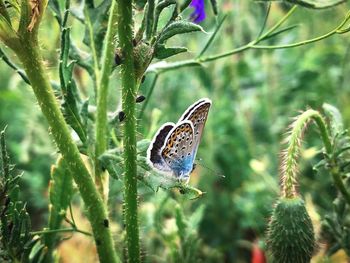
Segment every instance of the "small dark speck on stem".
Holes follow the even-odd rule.
[[[109,220],[108,219],[104,219],[103,223],[106,228],[110,227],[109,226]]]
[[[121,123],[125,118],[126,116],[124,112],[122,111],[121,110],[118,114],[118,118]]]
[[[145,74],[144,76],[143,74],[141,81],[141,83],[145,83],[144,82],[146,78]]]
[[[140,103],[144,101],[146,98],[145,96],[141,95],[136,98],[136,103]]]
[[[115,64],[118,66],[122,64],[122,59],[120,55],[121,54],[116,53],[115,56]]]

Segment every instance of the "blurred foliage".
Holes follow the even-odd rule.
[[[19,200],[19,191],[20,191],[18,183],[21,177],[21,174],[16,174],[14,167],[10,162],[10,158],[6,148],[5,131],[0,131],[0,201],[0,232],[1,236],[0,241],[0,258],[2,262],[21,262],[25,263],[40,262],[44,254],[43,248],[45,248],[37,237],[33,237],[31,232],[31,220],[26,208],[26,204]]]
[[[205,194],[195,201],[191,201],[174,190],[151,189],[140,181],[140,214],[142,245],[147,253],[144,257],[148,262],[194,262],[193,257],[204,262],[249,262],[251,254],[250,247],[242,245],[242,241],[263,240],[272,205],[277,196],[280,142],[292,116],[309,106],[319,110],[325,101],[341,110],[345,128],[350,126],[350,66],[349,62],[350,52],[349,34],[332,36],[320,42],[291,49],[269,51],[259,50],[250,50],[198,67],[184,68],[160,74],[153,86],[153,73],[148,74],[138,93],[145,95],[153,87],[153,93],[139,107],[139,111],[147,103],[138,127],[139,139],[150,139],[161,124],[167,121],[176,121],[186,107],[201,97],[209,97],[213,102],[197,157],[202,159],[191,177],[190,185],[201,189]],[[39,110],[29,86],[10,68],[2,62],[0,68],[1,81],[0,90],[0,129],[8,124],[7,133],[8,148],[17,169],[24,171],[21,187],[20,199],[28,202],[27,209],[32,219],[34,229],[43,229],[48,216],[48,188],[50,177],[50,167],[56,160],[57,154],[51,138],[48,134],[46,123]],[[212,32],[224,13],[227,17],[207,53],[216,54],[243,45],[257,36],[265,16],[266,4],[243,0],[218,0],[218,17],[214,17],[210,3],[206,0],[207,18],[201,25],[206,32]],[[330,175],[326,172],[316,173],[312,168],[321,158],[320,152],[321,144],[316,133],[309,133],[305,139],[306,143],[302,151],[300,188],[302,193],[311,194],[317,212],[323,219],[325,214],[337,208],[337,201],[333,206],[331,200],[337,198]],[[296,28],[267,41],[268,44],[290,43],[314,37],[332,30],[342,19],[350,5],[347,3],[330,9],[318,11],[299,8],[288,21],[288,25],[299,25]],[[43,21],[40,36],[47,70],[54,81],[63,83],[58,68],[64,71],[67,64],[59,65],[60,26],[51,12],[47,11]],[[78,21],[70,17],[67,22],[70,27],[70,35],[82,55],[70,73],[78,84],[82,103],[94,95],[94,82],[82,68],[92,58],[88,54],[89,48],[81,42],[89,43],[85,36],[85,27]],[[186,60],[201,51],[205,42],[210,36],[199,32],[187,37],[175,36],[166,43],[170,46],[175,42],[187,47],[190,52],[173,56],[169,61]],[[110,179],[110,203],[115,224],[122,225],[121,210],[121,181]],[[115,70],[111,80],[111,87],[108,99],[111,119],[120,108],[120,85]],[[272,3],[267,25],[272,27],[291,6],[284,3]],[[121,148],[121,122],[113,122],[111,146],[117,150]],[[334,236],[326,231],[322,241],[339,246],[342,236]],[[120,175],[120,167],[107,158],[105,168],[112,174]],[[80,3],[72,2],[71,11],[77,17],[81,16]],[[345,219],[338,223],[332,216],[329,220],[337,230],[344,225]],[[136,24],[141,24],[142,12],[135,12]],[[167,19],[166,11],[159,21],[165,25]],[[84,103],[73,109],[81,114]],[[62,19],[63,1],[59,1],[60,15]],[[147,1],[135,1],[140,8]],[[191,10],[186,10],[183,16],[190,15]],[[94,26],[103,21],[93,20]],[[225,178],[217,177],[217,173],[224,174]],[[89,106],[89,114],[95,109]]]

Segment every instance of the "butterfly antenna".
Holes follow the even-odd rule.
[[[201,163],[196,163],[199,165],[213,173],[215,175],[222,178],[225,178],[225,175],[224,174],[220,174],[220,173],[212,169]],[[198,159],[196,160],[198,161],[202,161],[202,159],[200,158]]]

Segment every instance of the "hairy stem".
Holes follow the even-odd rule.
[[[97,107],[96,130],[95,157],[95,178],[96,184],[100,193],[106,202],[108,198],[108,178],[106,172],[103,172],[98,158],[106,151],[107,147],[107,132],[108,128],[107,117],[107,102],[108,94],[109,78],[111,74],[113,65],[114,43],[114,37],[117,32],[116,22],[117,18],[116,5],[115,1],[112,1],[109,18],[107,32],[106,34],[102,60],[102,68],[98,87],[97,92]]]
[[[123,58],[123,62],[121,66],[122,90],[122,107],[126,117],[124,122],[124,136],[123,140],[124,146],[124,218],[126,230],[126,237],[128,257],[128,262],[139,263],[140,261],[139,228],[138,221],[137,183],[136,144],[136,129],[135,104],[137,89],[137,80],[135,75],[133,43],[133,29],[132,4],[132,0],[118,0],[118,28],[119,42]]]
[[[308,123],[313,120],[317,125],[325,148],[325,152],[328,157],[330,157],[330,172],[337,188],[341,193],[348,204],[350,205],[350,195],[343,182],[339,168],[335,160],[331,157],[333,149],[332,146],[325,121],[322,115],[317,111],[310,109],[298,116],[294,123],[291,126],[291,131],[286,140],[288,144],[287,149],[283,152],[281,169],[282,185],[282,192],[284,197],[291,198],[296,195],[297,175],[297,160],[300,150],[303,133]]]
[[[40,107],[49,124],[50,130],[60,152],[65,160],[67,160],[67,165],[78,187],[87,210],[87,215],[91,225],[97,247],[97,251],[99,256],[100,262],[120,262],[115,252],[113,241],[109,228],[104,226],[104,222],[108,217],[102,198],[96,189],[92,178],[89,173],[80,156],[79,150],[72,140],[69,129],[60,110],[52,89],[47,75],[44,68],[43,61],[39,52],[39,47],[36,38],[26,39],[19,39],[20,43],[21,49],[16,49],[15,51],[22,63],[37,99]]]
[[[284,197],[289,198],[294,198],[297,194],[296,190],[297,182],[297,176],[298,166],[297,161],[300,151],[302,139],[303,134],[305,129],[310,121],[314,120],[318,126],[327,152],[331,150],[331,146],[328,134],[323,118],[319,112],[311,109],[309,109],[298,116],[291,126],[291,130],[289,135],[286,139],[286,142],[288,145],[282,156],[281,172],[282,182],[282,192]]]

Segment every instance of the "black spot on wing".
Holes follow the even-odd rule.
[[[150,161],[153,163],[162,163],[162,158],[160,154],[161,149],[164,144],[166,137],[169,133],[172,128],[173,128],[173,125],[169,124],[170,125],[166,125],[159,130],[154,141],[152,149],[150,151]]]

